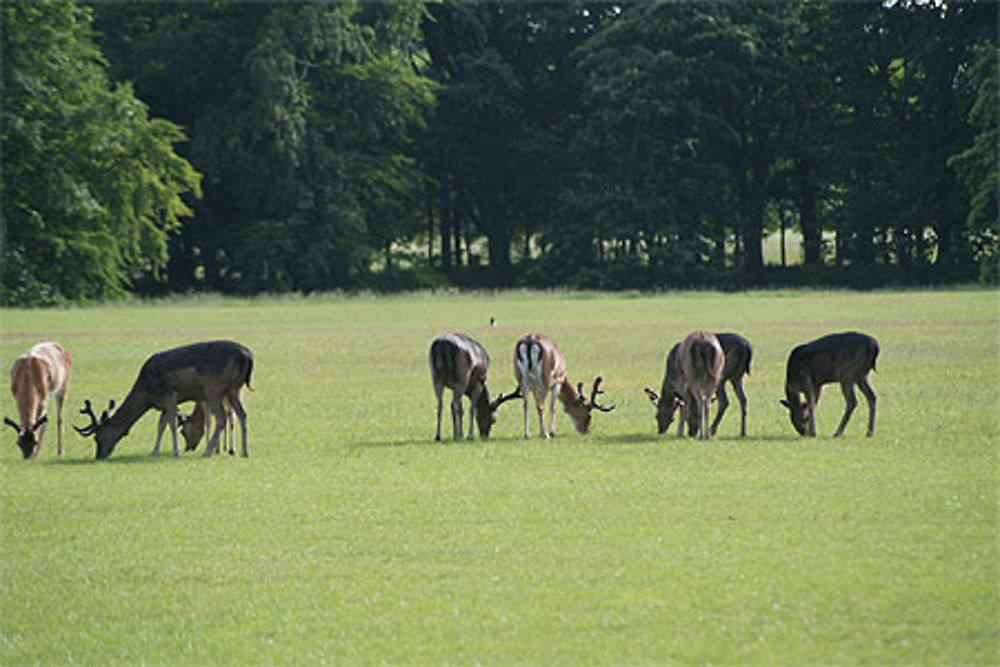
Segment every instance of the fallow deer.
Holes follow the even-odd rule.
[[[876,403],[876,396],[869,382],[869,373],[875,369],[879,346],[875,338],[859,332],[845,332],[825,336],[794,348],[787,361],[785,391],[787,397],[780,402],[788,409],[793,428],[801,435],[816,436],[815,411],[823,385],[835,382],[840,384],[845,400],[845,411],[834,436],[841,436],[857,404],[853,386],[857,385],[867,400],[869,409],[867,436],[872,437],[874,430]]]
[[[687,409],[694,405],[693,396],[687,394],[680,369],[679,356],[682,344],[676,343],[668,353],[663,383],[659,395],[647,386],[644,390],[651,402],[657,407],[657,418],[658,432],[663,433],[668,429],[678,408],[681,408],[681,417],[678,421],[677,435],[682,436],[686,415],[689,435],[697,434],[697,412]],[[715,435],[719,424],[729,404],[728,395],[724,386],[727,381],[731,383],[740,403],[741,411],[740,436],[746,435],[747,400],[742,384],[743,376],[749,373],[752,350],[750,343],[744,337],[731,333],[720,333],[715,335],[721,345],[725,358],[722,375],[715,395],[720,403],[711,427],[711,435]]]
[[[602,381],[600,376],[595,378],[589,400],[584,396],[583,382],[574,387],[567,377],[565,356],[552,340],[541,334],[526,334],[515,344],[514,371],[523,400],[524,412],[524,438],[529,439],[528,420],[528,392],[534,396],[539,422],[540,437],[547,438],[554,436],[554,407],[557,396],[578,433],[584,434],[589,431],[593,409],[609,413],[616,406],[606,407],[596,403]],[[549,427],[547,432],[544,425],[543,408],[546,397],[550,397],[549,408]]]
[[[725,359],[721,378],[716,393],[719,405],[714,419],[711,426],[711,434],[714,436],[728,406],[729,402],[725,387],[726,381],[731,384],[740,404],[741,415],[740,436],[746,437],[747,400],[742,384],[744,375],[749,375],[752,355],[752,347],[748,340],[736,333],[716,333],[716,337],[722,348]]]
[[[679,357],[682,343],[676,343],[667,354],[666,367],[659,396],[651,389],[647,387],[643,390],[657,409],[656,414],[658,433],[665,433],[672,422],[677,409],[682,411],[678,420],[677,437],[683,436],[685,420],[689,426],[689,434],[694,434],[697,430],[694,411],[688,409],[693,403],[693,399],[688,395],[681,371]]]
[[[693,403],[690,409],[695,410],[697,415],[697,434],[700,439],[709,439],[712,433],[709,419],[711,398],[716,392],[721,379],[724,365],[724,354],[718,340],[714,334],[704,331],[697,331],[688,335],[681,344],[678,356],[684,386]]]
[[[71,375],[71,358],[60,344],[53,342],[44,342],[34,345],[16,359],[11,367],[11,391],[14,397],[19,416],[19,423],[5,416],[4,422],[17,432],[17,444],[25,459],[37,457],[41,450],[41,444],[48,418],[46,406],[50,399],[55,403],[57,422],[57,453],[60,458],[63,454],[63,421],[62,416],[65,394]]]
[[[482,438],[488,438],[491,429],[497,418],[497,409],[502,403],[519,396],[518,392],[500,396],[491,403],[486,383],[490,360],[486,351],[478,342],[460,332],[439,335],[430,343],[429,362],[433,386],[437,404],[437,417],[435,441],[441,441],[442,396],[446,387],[452,390],[451,410],[454,440],[460,440],[462,431],[462,396],[466,394],[470,399],[468,439],[474,439],[473,424],[475,420]]]
[[[231,405],[240,424],[242,440],[242,456],[247,457],[246,414],[239,397],[242,386],[249,387],[253,363],[252,353],[245,347],[232,341],[212,341],[192,344],[156,353],[144,363],[131,389],[119,409],[109,416],[114,406],[113,400],[98,420],[88,399],[81,413],[90,416],[91,424],[83,428],[74,427],[83,436],[95,435],[97,459],[103,459],[110,455],[118,442],[141,416],[154,407],[161,412],[153,455],[158,455],[164,428],[170,425],[174,456],[179,455],[176,427],[178,404],[189,401],[205,402],[215,419],[216,427],[207,445],[205,456],[209,458],[216,449],[225,418],[223,406],[226,401]]]
[[[197,402],[191,413],[187,415],[178,413],[177,423],[185,443],[185,451],[194,451],[207,431],[209,423],[207,408],[205,402]],[[224,439],[216,453],[224,450],[232,456],[235,452],[234,414],[231,406],[225,401],[223,406],[226,417],[223,429],[222,438]]]

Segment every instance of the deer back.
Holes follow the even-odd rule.
[[[725,358],[722,381],[734,380],[750,373],[750,366],[752,355],[752,346],[746,338],[734,333],[717,333],[716,337],[722,348]]]
[[[484,388],[490,362],[488,354],[480,344],[468,336],[458,333],[450,333],[439,336],[432,341],[429,354],[429,363],[433,382],[452,389],[461,391],[466,394],[471,394],[473,387],[477,384]]]
[[[713,395],[721,379],[724,366],[724,354],[718,340],[714,334],[703,331],[697,331],[687,336],[681,344],[679,355],[680,366],[686,389],[704,398]]]
[[[516,342],[514,358],[514,373],[519,385],[534,393],[542,401],[554,384],[564,384],[566,380],[566,363],[564,355],[551,339],[542,334],[527,334]]]
[[[786,372],[786,394],[813,391],[824,384],[835,382],[856,382],[874,369],[879,351],[878,343],[873,337],[857,332],[845,332],[825,336],[794,348],[789,356]]]

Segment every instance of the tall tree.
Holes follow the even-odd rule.
[[[416,194],[423,182],[410,151],[411,136],[433,99],[429,83],[409,67],[409,49],[416,40],[423,9],[420,5],[345,3],[329,4],[251,4],[99,5],[104,26],[125,26],[129,39],[113,39],[112,59],[155,99],[190,123],[190,159],[210,176],[192,235],[184,238],[176,283],[239,291],[319,290],[352,286],[363,280],[375,255],[399,238],[412,236],[420,222]],[[178,99],[170,87],[172,81],[184,81],[186,99]],[[209,46],[207,55],[193,47],[202,41]]]
[[[0,299],[3,303],[36,303],[117,297],[138,279],[159,276],[167,261],[167,238],[191,212],[184,196],[200,194],[198,173],[173,150],[185,137],[174,123],[148,117],[146,106],[136,98],[130,86],[111,84],[91,31],[91,12],[69,0],[48,0],[2,5],[4,103],[0,112],[0,141],[3,145],[2,219],[3,229],[3,283]]]

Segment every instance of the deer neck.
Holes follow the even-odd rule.
[[[106,430],[113,435],[115,440],[119,439],[128,433],[132,425],[148,411],[153,406],[147,394],[137,386],[133,387],[123,402],[108,420],[105,426]]]

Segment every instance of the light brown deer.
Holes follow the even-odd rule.
[[[663,383],[659,395],[648,387],[643,390],[657,409],[658,433],[664,433],[669,427],[677,410],[682,410],[678,422],[677,436],[683,435],[684,422],[688,422],[688,433],[693,436],[698,430],[696,413],[689,409],[694,403],[693,396],[686,395],[679,360],[681,344],[677,342],[668,353]],[[710,430],[713,437],[729,404],[725,383],[731,383],[740,404],[741,412],[740,436],[746,436],[747,401],[742,383],[744,375],[749,375],[752,348],[749,342],[741,336],[731,333],[717,333],[716,337],[721,345],[725,358],[722,376],[715,395],[719,405]]]
[[[585,397],[582,382],[574,387],[567,377],[565,356],[552,340],[542,334],[526,334],[515,344],[514,371],[523,400],[524,410],[524,438],[529,439],[528,398],[529,391],[534,397],[538,416],[540,437],[547,438],[554,436],[554,406],[557,398],[562,404],[577,431],[583,435],[590,430],[592,410],[610,412],[616,406],[606,407],[596,403],[597,396],[603,392],[599,388],[602,382],[601,376],[595,378],[589,399]],[[543,413],[544,404],[549,397],[549,428],[545,429]]]
[[[710,439],[712,432],[710,425],[710,404],[721,380],[724,363],[724,354],[718,340],[714,334],[704,331],[697,331],[688,335],[681,344],[678,356],[684,386],[687,393],[693,401],[692,407],[697,413],[697,434],[700,439]]]
[[[71,375],[71,358],[60,344],[53,342],[44,342],[34,345],[16,359],[11,367],[11,391],[14,397],[19,416],[19,423],[5,416],[4,422],[18,433],[16,443],[21,450],[23,458],[36,458],[41,450],[41,444],[48,418],[45,409],[50,399],[55,403],[57,422],[57,453],[60,458],[63,454],[63,421],[62,416],[65,394]]]
[[[194,451],[207,431],[209,424],[208,411],[205,402],[197,402],[189,415],[178,414],[177,423],[185,443],[185,451]],[[216,452],[224,451],[233,456],[235,451],[234,413],[232,407],[224,400],[223,408],[226,417],[222,435],[223,441]]]

